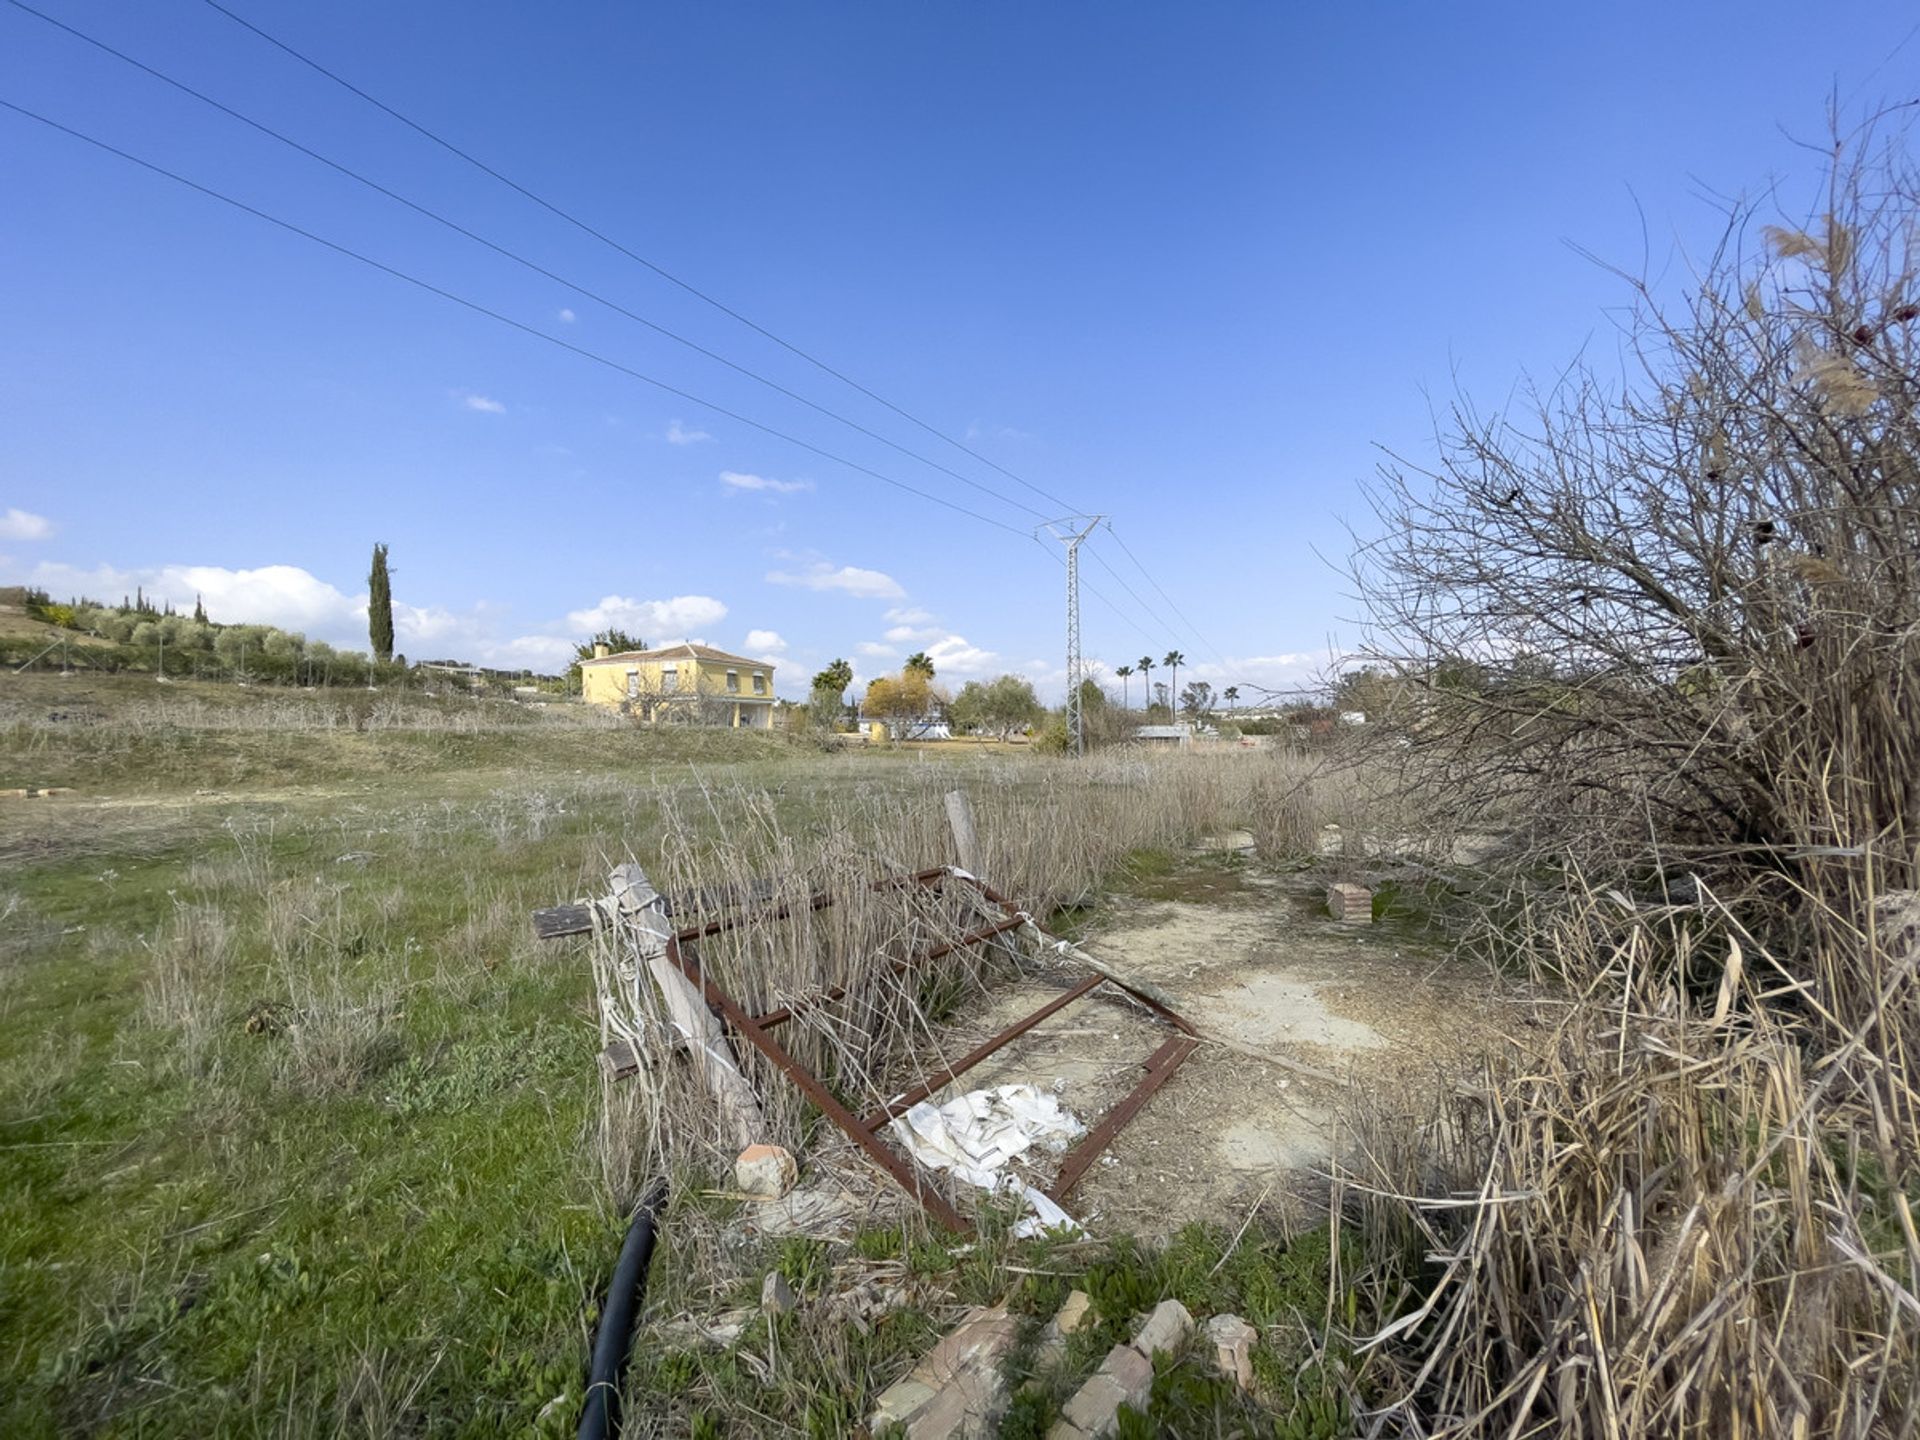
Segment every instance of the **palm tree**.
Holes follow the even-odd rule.
[[[1152,705],[1152,693],[1150,681],[1151,670],[1155,667],[1151,656],[1143,656],[1137,663],[1137,669],[1143,678],[1143,708],[1150,710]]]
[[[1117,667],[1114,673],[1123,680],[1123,709],[1130,708],[1128,683],[1132,674],[1136,673],[1134,667],[1130,665]]]
[[[1230,685],[1222,691],[1222,697],[1228,705],[1231,713],[1239,697],[1238,687]]]
[[[1179,650],[1170,650],[1161,662],[1172,669],[1172,682],[1169,688],[1170,696],[1178,696],[1178,667],[1186,662],[1184,656]]]

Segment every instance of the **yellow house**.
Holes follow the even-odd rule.
[[[609,653],[604,645],[596,646],[593,658],[581,661],[582,697],[591,702],[616,707],[645,720],[771,729],[774,706],[773,665],[691,643],[659,649]]]

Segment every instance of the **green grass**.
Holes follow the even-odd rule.
[[[911,1227],[868,1228],[843,1248],[803,1240],[771,1243],[733,1257],[738,1281],[723,1299],[704,1298],[709,1310],[755,1305],[763,1275],[778,1269],[802,1298],[796,1313],[775,1318],[756,1314],[737,1341],[725,1347],[642,1342],[630,1377],[658,1432],[748,1437],[772,1432],[837,1437],[864,1421],[886,1386],[911,1368],[943,1331],[921,1307],[901,1311],[862,1331],[835,1320],[828,1299],[849,1277],[898,1267],[941,1294],[946,1314],[970,1305],[1005,1305],[1021,1319],[1020,1338],[1004,1371],[1016,1395],[1002,1436],[1044,1436],[1065,1403],[1115,1344],[1130,1340],[1144,1314],[1165,1298],[1179,1299],[1201,1322],[1215,1314],[1237,1313],[1259,1329],[1254,1392],[1246,1396],[1214,1373],[1204,1336],[1159,1369],[1149,1410],[1126,1433],[1141,1435],[1271,1435],[1326,1440],[1348,1433],[1346,1352],[1317,1348],[1329,1316],[1344,1324],[1358,1318],[1359,1295],[1335,1274],[1330,1231],[1320,1227],[1292,1237],[1256,1226],[1238,1240],[1218,1227],[1188,1226],[1163,1247],[1055,1236],[1017,1242],[1010,1235],[1011,1212],[992,1210],[976,1238],[959,1247]],[[670,1244],[654,1261],[652,1303],[666,1313],[701,1304],[711,1275],[694,1272]],[[1093,1321],[1069,1339],[1063,1356],[1045,1357],[1038,1343],[1045,1324],[1075,1287],[1093,1299]],[[684,1233],[699,1221],[670,1212],[664,1234]],[[1341,1276],[1358,1265],[1351,1240],[1342,1246]]]
[[[579,945],[535,946],[528,912],[598,887],[610,858],[660,865],[673,816],[696,827],[673,843],[704,846],[712,792],[750,786],[796,834],[825,824],[834,798],[894,786],[936,805],[940,775],[910,756],[812,754],[777,737],[605,728],[458,701],[406,698],[395,729],[314,728],[310,706],[340,706],[340,696],[30,677],[0,682],[0,783],[77,784],[74,800],[0,802],[0,1435],[482,1435],[568,1432],[576,1419],[588,1339],[626,1221],[602,1167],[591,970]],[[684,1258],[670,1240],[656,1265],[656,1305],[712,1309],[715,1286],[753,1304],[767,1268],[780,1268],[808,1302],[797,1317],[758,1321],[730,1351],[639,1353],[633,1387],[698,1433],[841,1435],[875,1393],[926,1348],[952,1305],[1013,1298],[1037,1329],[1057,1287],[1005,1265],[1078,1273],[1128,1298],[1160,1284],[1200,1295],[1192,1258],[1135,1255],[1093,1280],[1096,1252],[1011,1243],[998,1216],[969,1250],[915,1226],[869,1231],[848,1248],[799,1244]],[[819,1321],[819,1303],[848,1264],[890,1264],[914,1289],[914,1306],[862,1333]],[[1222,1303],[1261,1304],[1247,1257],[1270,1254],[1251,1235],[1218,1276]],[[727,1202],[677,1193],[667,1235],[709,1228]],[[1050,772],[1025,755],[991,762],[1012,790]],[[1230,862],[1183,855],[1179,864],[1234,879]],[[1146,851],[1128,875],[1173,875]],[[1301,1314],[1326,1307],[1302,1290]]]
[[[6,1053],[0,1191],[0,1430],[13,1436],[90,1430],[225,1434],[271,1412],[356,1424],[409,1389],[424,1434],[499,1433],[528,1424],[544,1401],[577,1387],[583,1315],[619,1235],[582,1145],[593,1097],[584,975],[503,933],[472,935],[463,883],[478,846],[453,843],[413,870],[420,882],[397,896],[365,866],[350,879],[306,878],[333,837],[295,829],[277,836],[261,863],[270,888],[251,897],[221,869],[194,881],[195,840],[152,857],[72,860],[18,871],[13,892],[36,924],[6,951],[0,1053]],[[287,1031],[249,1031],[245,1020],[262,998],[285,1006],[288,985],[268,956],[272,904],[299,908],[290,941],[300,965],[340,976],[339,1005],[386,1005],[365,1046],[315,1074],[299,1067]],[[221,982],[197,998],[214,1039],[192,1064],[144,1012],[144,980],[177,906],[218,904],[238,936]],[[529,853],[517,867],[489,856],[488,885],[498,895],[547,893],[547,862]]]

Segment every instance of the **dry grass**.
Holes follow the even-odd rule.
[[[143,1015],[147,1025],[173,1034],[177,1045],[160,1053],[186,1076],[202,1077],[217,1053],[216,1042],[228,1003],[227,982],[232,965],[233,934],[225,913],[213,904],[176,904],[164,927],[148,943],[152,964],[143,991]]]
[[[761,903],[732,910],[735,928],[697,943],[700,965],[751,1014],[791,1006],[795,1017],[777,1032],[782,1044],[858,1113],[944,1066],[941,1023],[995,985],[1038,966],[1008,939],[960,948],[924,969],[900,969],[901,963],[996,918],[966,886],[935,890],[892,882],[915,868],[954,860],[942,796],[957,785],[971,797],[985,854],[983,875],[1037,917],[1086,898],[1135,851],[1183,847],[1212,832],[1248,825],[1274,844],[1308,848],[1316,828],[1309,771],[1291,758],[1244,753],[1214,756],[1101,757],[1077,764],[1031,760],[1016,766],[912,764],[872,785],[838,791],[797,815],[778,793],[756,787],[689,785],[659,792],[661,834],[651,837],[664,862],[651,877],[664,893],[677,897],[763,895]],[[673,1061],[678,1042],[650,982],[635,979],[632,954],[603,943],[597,959],[603,1022],[634,1045],[652,1079],[642,1103],[618,1085],[609,1091],[600,1144],[602,1167],[623,1196],[661,1170],[721,1174],[737,1148],[695,1069]],[[817,1118],[811,1105],[757,1052],[732,1054],[764,1107],[763,1137],[799,1152]],[[704,918],[682,899],[675,923]]]
[[[1479,1084],[1444,1098],[1415,1127],[1374,1112],[1356,1117],[1367,1158],[1350,1176],[1387,1314],[1408,1296],[1418,1303],[1373,1339],[1376,1387],[1391,1398],[1373,1417],[1370,1434],[1536,1436],[1900,1435],[1914,1433],[1920,1358],[1920,1247],[1906,1194],[1912,1137],[1892,1134],[1859,1076],[1881,1063],[1877,1033],[1837,1034],[1780,1011],[1776,965],[1696,910],[1627,914],[1612,896],[1584,894],[1584,903],[1543,916],[1524,941],[1571,994],[1541,1041],[1490,1062]],[[1916,958],[1912,934],[1876,958],[1884,1008],[1909,1008]],[[1712,954],[1716,982],[1690,989],[1676,960]],[[1911,898],[1898,903],[1908,925],[1920,914]]]

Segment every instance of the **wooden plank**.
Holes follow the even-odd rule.
[[[535,910],[532,917],[536,940],[545,940],[590,933],[593,928],[593,907],[589,904],[567,904]]]
[[[964,791],[956,789],[945,794],[945,805],[961,869],[977,876],[980,872],[983,862],[973,813],[969,798]]]
[[[599,1065],[608,1078],[616,1080],[628,1078],[640,1072],[643,1067],[629,1042],[622,1038],[616,1038],[601,1051],[598,1058]]]

